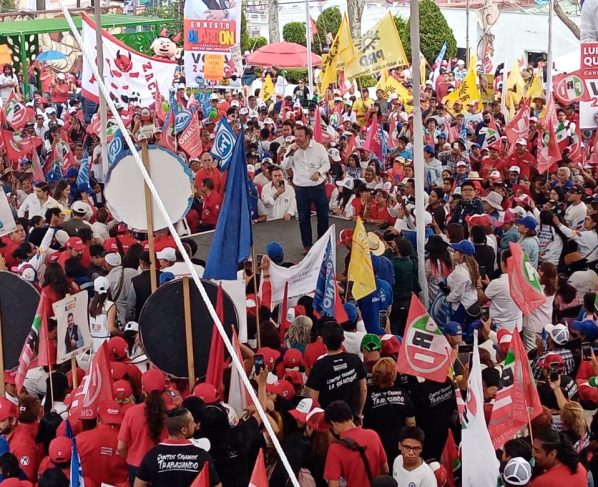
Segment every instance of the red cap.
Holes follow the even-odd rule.
[[[66,242],[65,246],[70,249],[72,249],[76,251],[82,251],[86,248],[81,238],[77,237],[70,237]]]
[[[296,386],[303,386],[304,382],[303,375],[301,372],[294,370],[290,370],[285,372],[285,374],[283,378],[288,381],[292,384]]]
[[[122,234],[127,232],[128,231],[128,227],[126,224],[122,223],[119,223],[116,229],[116,234]]]
[[[97,413],[103,423],[108,424],[114,424],[118,425],[122,423],[122,414],[120,405],[115,401],[104,400],[99,403],[97,409]]]
[[[142,374],[142,378],[141,378],[143,390],[148,394],[154,391],[162,392],[165,389],[166,381],[163,373],[157,369],[150,369]]]
[[[119,252],[119,249],[115,238],[108,238],[110,239],[106,239],[103,243],[103,246],[106,252],[112,253],[115,252]]]
[[[15,370],[5,370],[4,373],[4,380],[5,384],[10,384],[15,385],[16,383],[16,377],[17,371]]]
[[[0,421],[3,421],[9,418],[17,418],[18,416],[17,406],[13,403],[4,397],[0,397]]]
[[[315,408],[319,406],[318,402],[310,398],[303,398],[298,404],[295,409],[290,410],[289,412],[293,418],[302,423],[307,423],[307,415]]]
[[[284,358],[284,366],[288,368],[299,367],[303,366],[303,356],[300,350],[295,349],[291,348],[286,351]]]
[[[274,394],[290,401],[294,398],[295,394],[294,386],[288,381],[283,379],[276,382],[272,384],[266,384],[266,391]]]
[[[325,413],[323,409],[319,408],[313,408],[307,416],[307,423],[314,431],[321,432],[325,432],[329,430],[329,426],[325,419]]]
[[[544,368],[548,368],[549,367],[551,363],[557,363],[559,366],[564,365],[564,360],[562,356],[560,354],[556,353],[550,353],[545,356],[545,357],[542,363],[542,367]]]
[[[126,399],[132,395],[132,389],[131,384],[126,380],[122,379],[120,380],[116,380],[113,385],[114,394],[116,399]]]
[[[390,357],[399,354],[400,350],[401,344],[397,336],[389,334],[386,334],[381,337],[381,342],[382,346],[381,351],[381,357]]]
[[[353,237],[353,233],[354,233],[352,229],[344,229],[339,232],[339,240],[337,246],[343,245],[349,242],[352,242]]]
[[[470,227],[475,226],[492,226],[492,218],[487,214],[475,214],[465,218],[467,222]]]
[[[598,403],[598,389],[589,385],[586,381],[578,386],[578,396],[580,401],[586,401],[591,402],[595,404]]]
[[[213,403],[218,402],[219,395],[217,390],[212,384],[206,383],[197,384],[193,390],[193,395],[201,399],[206,403]]]
[[[267,347],[261,347],[255,352],[264,356],[264,362],[267,367],[273,368],[275,363],[281,356],[280,352],[274,349]]]
[[[56,463],[62,463],[70,461],[71,459],[72,440],[64,436],[58,436],[50,442],[48,450],[48,455],[51,462]]]
[[[116,336],[109,339],[107,345],[109,357],[111,361],[119,361],[127,357],[128,349],[128,345],[125,339],[119,336]]]

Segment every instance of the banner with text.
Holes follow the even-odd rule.
[[[242,65],[239,61],[239,49],[232,49],[240,44],[241,12],[241,2],[231,2],[230,8],[226,8],[227,3],[214,0],[186,0],[184,11],[184,58],[186,81],[188,86],[199,87],[241,87]]]
[[[586,89],[587,94],[585,99],[592,101],[580,101],[580,127],[583,129],[595,129],[598,125],[597,121],[598,113],[598,42],[583,42],[581,46],[580,74]]]

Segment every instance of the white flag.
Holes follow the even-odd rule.
[[[499,474],[499,465],[485,421],[484,410],[483,388],[481,374],[481,369],[478,346],[477,330],[474,336],[472,367],[469,378],[467,398],[463,416],[461,449],[462,479],[462,487],[496,487]]]
[[[3,236],[13,232],[16,227],[15,219],[6,195],[2,187],[0,187],[0,236]]]

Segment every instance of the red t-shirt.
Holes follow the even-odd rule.
[[[213,180],[214,184],[214,191],[223,194],[224,188],[222,176],[218,169],[213,169],[208,172],[204,168],[200,168],[195,177],[195,187],[197,190],[201,190],[203,180],[209,178]]]
[[[304,352],[304,366],[309,369],[313,368],[315,363],[319,357],[326,354],[327,352],[326,348],[322,341],[321,337],[318,337],[316,341],[307,345]]]
[[[13,252],[18,248],[21,242],[17,242],[13,240],[7,236],[0,238],[5,245],[5,247],[0,248],[0,253],[4,258],[6,262],[6,266],[9,270],[13,267],[19,265],[20,261],[19,259],[12,256]]]
[[[39,426],[38,422],[30,424],[19,423],[8,439],[11,454],[14,454],[19,461],[19,465],[26,475],[29,480],[33,482],[37,479],[38,468],[43,455],[38,444],[35,441]]]
[[[377,205],[371,205],[370,212],[369,217],[375,220],[382,219],[387,223],[392,226],[395,222],[395,218],[390,215],[388,211],[387,205],[380,209]]]
[[[202,225],[210,225],[215,227],[217,222],[219,213],[221,208],[222,198],[220,194],[214,191],[204,198],[202,207],[201,220]]]
[[[50,461],[49,456],[45,456],[42,460],[38,469],[38,478],[42,476],[45,471],[51,468],[54,468],[56,465]],[[68,479],[70,479],[70,468],[61,469]]]
[[[129,465],[139,467],[146,452],[157,444],[150,436],[145,413],[145,404],[141,403],[132,407],[126,412],[118,435],[118,439],[127,443],[128,447],[126,462]],[[160,442],[167,437],[167,432],[165,427],[159,440]]]
[[[66,103],[68,99],[68,95],[69,85],[66,83],[56,83],[52,90],[52,103]]]
[[[103,482],[112,485],[116,485],[127,481],[128,477],[128,468],[125,459],[116,453],[117,447],[119,430],[118,427],[106,424],[99,424],[95,429],[83,432],[76,436],[77,446],[81,461],[82,468],[86,476],[98,485]]]
[[[329,481],[338,481],[342,476],[346,481],[346,487],[361,487],[370,484],[362,457],[359,452],[351,450],[337,442],[330,444],[325,463],[324,478]],[[366,447],[365,453],[368,460],[372,476],[375,478],[382,472],[382,468],[387,462],[387,457],[380,439],[377,433],[372,430],[357,427],[340,434],[341,438],[346,437],[352,439],[362,446]]]
[[[587,487],[587,470],[579,463],[576,474],[571,474],[569,468],[564,465],[559,465],[552,468],[542,475],[534,479],[530,484],[531,487],[554,487],[560,485],[565,485],[568,487]]]

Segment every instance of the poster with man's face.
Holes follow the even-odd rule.
[[[83,352],[91,347],[92,341],[89,329],[88,316],[88,294],[85,290],[76,294],[67,297],[53,304],[53,308],[57,323],[57,362],[62,363]]]

